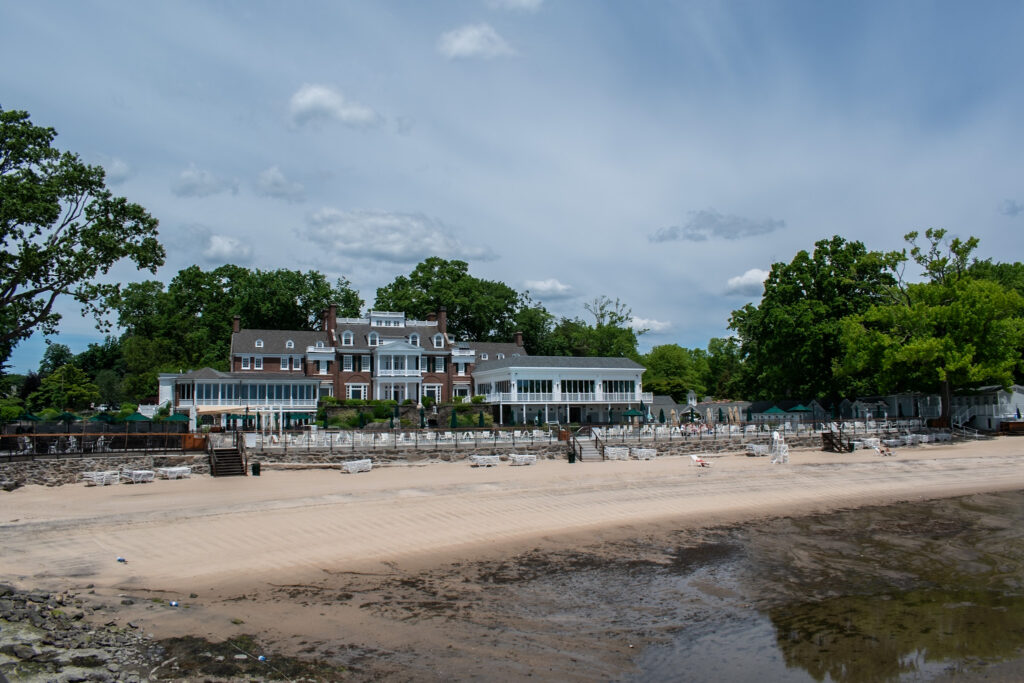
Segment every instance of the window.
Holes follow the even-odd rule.
[[[302,357],[293,357],[292,362],[292,369],[297,371],[301,371],[303,369],[302,364]]]
[[[289,339],[290,340],[287,340],[285,345],[286,349],[293,349],[294,347],[294,341]]]
[[[343,370],[347,372],[353,371],[353,355],[343,355]]]
[[[372,347],[379,345],[380,339],[379,335],[375,332],[371,332],[368,336],[368,345]]]
[[[505,354],[503,353],[498,353],[496,357],[496,358],[500,360],[505,358]]]
[[[410,345],[417,346],[421,345],[420,344],[419,334],[414,333],[409,336],[408,340]]]
[[[254,370],[263,370],[263,358],[259,356],[254,358]]]
[[[327,375],[329,366],[329,361],[323,360],[318,361],[318,373],[321,375]]]
[[[484,361],[488,360],[488,354],[486,353],[481,353],[480,356],[480,360]]]
[[[461,385],[456,385],[453,392],[455,396],[468,397],[469,395],[469,385],[463,384]]]
[[[352,332],[346,330],[342,335],[342,346],[352,346],[353,344],[354,336]]]
[[[367,355],[363,355],[361,358],[361,370],[368,373],[371,369],[371,356]]]
[[[368,394],[367,385],[363,384],[350,384],[346,386],[346,397],[350,399],[366,399]]]
[[[257,339],[255,342],[255,347],[258,348],[263,348],[264,344],[262,339]]]
[[[445,372],[445,361],[446,361],[445,357],[435,357],[435,372],[441,373]]]
[[[289,357],[280,357],[280,369],[286,371],[289,369]]]
[[[552,380],[517,380],[517,390],[520,394],[529,393],[552,393]]]
[[[244,370],[249,370],[250,368],[250,358],[248,357],[242,357],[241,362],[241,369]]]
[[[316,348],[324,348],[324,346],[325,346],[323,341],[317,341],[316,344]]]
[[[433,336],[433,344],[435,348],[443,348],[444,344],[444,339],[442,334],[439,333]]]

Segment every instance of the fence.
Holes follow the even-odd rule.
[[[93,429],[71,432],[4,434],[0,439],[0,462],[62,457],[82,457],[93,454],[128,453],[146,454],[184,451],[192,434],[177,432],[141,432],[123,428],[119,429]]]

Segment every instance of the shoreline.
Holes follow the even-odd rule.
[[[618,548],[636,539],[689,538],[698,546],[709,529],[846,509],[1024,489],[1024,440],[1006,439],[903,449],[892,459],[863,451],[849,455],[795,450],[788,465],[770,465],[767,459],[725,454],[714,458],[712,468],[694,468],[687,458],[577,464],[546,460],[530,467],[475,468],[453,463],[375,469],[368,474],[344,475],[329,471],[265,470],[262,477],[168,481],[121,487],[29,487],[0,495],[0,571],[19,587],[88,591],[103,618],[136,625],[156,638],[195,634],[215,642],[253,633],[282,652],[320,657],[339,656],[328,633],[348,644],[348,651],[386,652],[383,661],[410,667],[409,654],[453,645],[442,624],[459,625],[478,594],[481,566],[495,566],[509,572],[542,552],[572,558],[577,551],[599,559],[602,546]],[[421,597],[425,616],[410,620],[395,616],[409,594]],[[420,585],[443,569],[448,592]],[[629,651],[616,645],[605,656],[621,662]],[[181,601],[184,608],[168,608],[171,599]]]

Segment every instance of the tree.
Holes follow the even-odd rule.
[[[74,356],[69,347],[63,344],[48,341],[39,368],[38,372],[41,377],[45,377],[51,374],[59,368],[73,360]]]
[[[515,290],[503,283],[479,279],[469,274],[467,262],[457,260],[447,260],[437,257],[431,257],[418,264],[408,276],[399,276],[376,292],[375,309],[404,312],[412,318],[423,319],[443,306],[447,311],[448,332],[459,338],[476,341],[509,341],[515,331],[517,313],[529,305]]]
[[[748,304],[731,315],[730,328],[736,331],[742,352],[745,384],[751,388],[749,398],[805,398],[820,397],[837,399],[850,391],[853,386],[848,376],[833,376],[833,362],[841,353],[841,322],[845,317],[858,314],[883,301],[895,282],[891,268],[898,260],[898,255],[867,251],[862,243],[835,236],[816,243],[813,255],[801,250],[789,264],[775,262],[765,283],[764,295],[759,305]]]
[[[47,408],[59,410],[75,410],[87,407],[91,404],[100,400],[100,393],[98,388],[85,373],[73,365],[68,364],[61,367],[47,377],[42,380],[40,388],[28,397],[28,405],[33,410],[41,410]]]
[[[707,373],[704,378],[704,383],[708,391],[715,397],[724,398],[740,399],[746,396],[748,392],[743,382],[744,377],[741,350],[738,340],[734,337],[710,339],[707,348]]]
[[[925,233],[929,243],[927,250],[917,246],[918,233],[910,233],[905,237],[911,245],[910,257],[921,266],[928,282],[906,283],[902,277],[902,261],[893,268],[900,282],[893,286],[888,300],[844,321],[842,335],[844,354],[837,364],[838,374],[865,375],[883,391],[940,391],[942,398],[942,418],[949,420],[951,397],[954,389],[977,383],[993,383],[1009,386],[1024,367],[1024,296],[993,281],[971,278],[967,259],[977,244],[977,239],[944,241],[945,230],[930,230]]]
[[[643,378],[644,389],[657,394],[670,395],[676,401],[685,400],[688,391],[692,389],[699,395],[707,391],[702,379],[708,374],[707,357],[704,351],[699,349],[691,350],[675,344],[654,346],[650,352],[642,357],[640,361],[646,368]]]
[[[27,111],[0,111],[0,238],[4,247],[0,254],[0,369],[7,362],[15,345],[38,329],[47,334],[55,333],[61,316],[52,309],[59,296],[70,296],[80,303],[84,314],[92,314],[103,328],[105,315],[121,284],[98,282],[97,278],[107,274],[113,265],[127,258],[141,270],[155,271],[163,263],[165,254],[157,239],[157,221],[140,206],[114,195],[106,188],[103,168],[86,165],[75,155],[51,147],[56,131],[31,124]]]

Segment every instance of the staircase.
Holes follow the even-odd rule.
[[[851,449],[849,445],[844,443],[842,431],[842,427],[831,423],[829,426],[829,431],[821,433],[822,439],[822,450],[826,452],[832,452],[836,453],[849,452]]]
[[[579,462],[599,462],[603,460],[602,456],[593,440],[578,440],[579,450],[577,455]]]
[[[211,475],[215,477],[232,476],[246,476],[246,471],[245,462],[242,454],[235,448],[230,447],[226,448],[214,448],[209,451]]]

